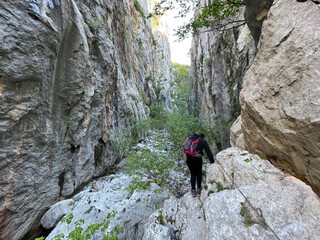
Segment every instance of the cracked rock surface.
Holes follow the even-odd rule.
[[[161,213],[164,221],[159,221],[159,212],[151,216],[145,227],[144,239],[168,240],[173,239],[251,239],[266,239],[270,240],[277,239],[275,235],[282,239],[291,239],[295,240],[306,239],[316,239],[320,232],[319,222],[320,218],[320,200],[310,187],[294,177],[285,174],[273,166],[270,162],[263,160],[257,155],[235,148],[229,148],[217,154],[217,162],[207,168],[206,182],[200,196],[193,198],[189,192],[180,198],[171,197],[165,201]],[[253,209],[246,202],[252,203]]]

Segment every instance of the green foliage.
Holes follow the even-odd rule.
[[[230,188],[224,188],[221,182],[218,181],[218,182],[214,180],[210,180],[209,182],[210,184],[214,184],[215,183],[216,184],[217,192],[218,192],[229,189]]]
[[[179,38],[181,40],[197,32],[202,28],[207,28],[211,30],[216,29],[222,31],[230,28],[236,26],[243,25],[245,22],[245,20],[236,20],[232,19],[240,10],[241,7],[245,5],[243,0],[212,0],[209,5],[205,6],[201,6],[199,0],[187,0],[183,1],[171,0],[163,0],[156,4],[152,13],[150,13],[148,17],[159,16],[163,15],[167,10],[175,8],[174,2],[179,3],[179,17],[185,17],[187,13],[192,10],[196,11],[200,11],[196,19],[192,19],[189,23],[179,27],[176,34]]]
[[[59,234],[55,236],[54,236],[52,240],[60,240],[64,238],[64,234]]]
[[[74,216],[73,217],[73,213],[69,213],[69,214],[63,217],[61,221],[62,223],[67,222],[65,223],[70,224]]]
[[[104,24],[103,19],[100,19],[96,17],[95,16],[94,20],[84,19],[84,22],[88,25],[91,30],[95,30],[100,29],[103,25]]]
[[[158,219],[161,225],[164,225],[164,216],[162,214],[162,210],[159,210],[159,214]]]
[[[133,138],[131,134],[130,130],[125,129],[120,131],[119,131],[110,136],[106,141],[109,145],[111,154],[113,156],[118,160],[120,160],[124,158],[125,156],[129,151],[132,145],[134,145],[136,143],[136,139]]]
[[[211,189],[208,193],[208,196],[213,193],[215,192],[212,190]]]
[[[174,83],[174,84],[172,88],[172,94],[171,94],[174,101],[178,108],[183,108],[187,109],[188,103],[187,103],[189,95],[189,75],[190,67],[186,65],[182,65],[175,63],[173,63]]]
[[[71,116],[72,117],[65,117],[64,122],[64,126],[68,128],[70,128],[75,122],[75,117]]]
[[[197,32],[202,28],[208,28],[212,30],[215,29],[221,31],[227,30],[235,25],[239,26],[245,24],[245,20],[232,20],[232,16],[233,17],[240,11],[240,7],[244,5],[243,0],[214,0],[207,6],[203,7],[201,13],[194,19],[193,19],[187,24],[178,28],[177,35],[181,41],[192,33],[193,34]],[[199,3],[197,7],[200,7]]]
[[[205,59],[205,65],[206,67],[211,69],[212,67],[213,59],[211,56]]]
[[[202,65],[203,64],[204,56],[205,55],[201,52],[199,56],[199,61]]]
[[[75,227],[67,236],[67,239],[76,240],[81,240],[88,239],[92,238],[96,231],[101,230],[101,233],[102,232],[106,231],[109,227],[110,221],[111,218],[115,217],[115,216],[117,212],[114,211],[110,211],[112,212],[108,213],[107,218],[101,223],[97,223],[89,225],[85,231],[82,230],[84,229],[80,226],[83,225],[85,221],[82,219],[79,220],[74,223]],[[109,230],[104,236],[104,240],[117,240],[119,235],[124,232],[124,230],[122,226],[116,225],[114,228]],[[69,213],[69,214],[62,218],[61,222],[70,225],[74,217],[72,213]],[[53,240],[60,240],[65,238],[64,234],[59,234],[55,236],[54,235]],[[42,237],[40,238],[35,239],[37,240],[43,240],[46,238]]]
[[[139,12],[144,19],[146,18],[145,13],[143,7],[142,8],[138,0],[134,0],[134,5],[135,9]]]
[[[173,217],[172,216],[169,216],[169,218],[168,216],[166,220],[168,220],[166,221],[172,224],[174,223]]]
[[[167,187],[170,189],[168,185],[170,177],[170,172],[175,169],[175,161],[171,160],[174,153],[170,152],[168,154],[158,151],[150,151],[149,149],[146,149],[135,152],[131,152],[126,159],[126,164],[124,168],[129,176],[130,174],[133,178],[131,185],[127,190],[131,192],[135,190],[139,191],[142,190],[146,190],[150,188],[150,184],[153,182],[157,183],[161,188]]]
[[[205,184],[204,187],[205,191],[206,190],[208,189],[208,185]]]
[[[244,221],[243,221],[245,225],[245,226],[249,227],[253,225],[254,223],[254,221],[253,221],[251,216],[250,213],[249,209],[247,208],[244,202],[239,203],[241,204],[240,214],[243,218],[244,216]]]
[[[180,149],[182,144],[185,140],[189,133],[203,133],[206,137],[206,138],[210,143],[214,138],[214,132],[208,124],[198,118],[193,116],[189,114],[183,109],[177,109],[168,115],[167,129],[169,133],[169,140],[173,142],[176,147]]]
[[[252,158],[247,158],[243,161],[247,163],[248,163],[252,161]]]
[[[158,104],[150,106],[150,116],[149,114],[150,120],[150,126],[155,129],[163,129],[166,127],[167,117],[167,112],[165,109],[164,105],[160,104]]]

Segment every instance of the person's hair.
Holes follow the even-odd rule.
[[[205,137],[203,133],[201,133],[200,132],[199,137],[203,139]]]

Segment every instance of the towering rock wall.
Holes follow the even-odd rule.
[[[230,146],[229,141],[229,126],[240,114],[239,94],[242,86],[242,81],[244,73],[252,63],[256,52],[254,41],[247,26],[236,27],[222,33],[214,30],[208,31],[201,30],[199,34],[195,35],[192,42],[191,55],[190,80],[189,111],[195,115],[199,115],[202,118],[208,118],[211,122],[213,127],[220,129],[220,136],[221,148],[225,149]],[[243,14],[239,14],[239,19],[244,19]],[[203,5],[208,4],[208,1],[202,1]]]
[[[319,21],[319,7],[311,1],[302,2],[287,0],[275,1],[268,14],[263,26],[258,48],[259,50],[254,63],[245,76],[243,89],[241,93],[242,121],[241,127],[244,135],[244,143],[247,150],[262,153],[271,160],[299,178],[309,183],[316,192],[320,194],[320,89],[319,78],[320,74],[318,64],[320,56],[319,45],[320,32]]]
[[[115,160],[110,154],[110,137],[121,128],[130,128],[130,118],[143,119],[148,113],[148,106],[157,99],[155,84],[161,85],[160,79],[170,80],[168,52],[168,46],[162,48],[160,44],[167,44],[161,33],[153,34],[151,24],[141,16],[147,13],[147,2],[143,0],[138,1],[128,0],[123,1],[59,0],[45,0],[13,1],[0,2],[0,164],[0,239],[32,239],[32,233],[38,228],[40,218],[50,205],[58,200],[72,195],[84,183],[108,170]],[[162,98],[169,107],[169,101],[164,87],[160,87]],[[158,53],[163,48],[163,54]]]

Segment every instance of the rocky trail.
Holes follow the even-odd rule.
[[[97,230],[89,239],[110,239],[102,236],[108,236],[120,226],[124,230],[118,234],[119,239],[155,239],[159,240],[190,239],[274,239],[317,239],[320,233],[320,227],[317,223],[320,219],[320,200],[310,187],[296,178],[284,173],[266,160],[261,159],[258,155],[236,148],[229,148],[217,154],[215,164],[205,164],[206,175],[201,195],[193,198],[188,190],[189,184],[187,175],[183,173],[180,180],[181,186],[186,193],[180,197],[175,196],[167,190],[159,192],[159,186],[153,182],[150,190],[130,192],[126,190],[130,184],[131,178],[122,171],[95,180],[71,200],[66,200],[55,205],[45,216],[46,222],[54,223],[58,216],[72,212],[73,218],[70,223],[60,222],[46,239],[52,239],[62,233],[66,236],[76,227],[76,222],[80,220],[84,221],[80,226],[85,230],[90,225],[102,222],[106,219],[110,219],[110,223],[105,231]],[[157,151],[161,145],[151,137],[144,143],[138,144],[134,149],[150,148]],[[64,205],[64,207],[54,207]],[[113,212],[114,216],[110,217]]]
[[[319,0],[244,0],[230,1],[222,7],[238,2],[234,15],[227,15],[233,27],[221,32],[214,29],[216,23],[201,29],[192,38],[189,66],[171,62],[171,38],[168,27],[172,22],[164,15],[147,18],[155,6],[155,0],[29,0],[21,1],[5,0],[0,3],[0,240],[32,240],[44,234],[48,240],[117,239],[171,240],[205,239],[212,240],[247,239],[320,240],[320,73],[318,65],[320,57],[320,27]],[[158,131],[144,138],[134,147],[142,132],[165,127],[177,137],[173,142],[180,147],[181,137],[191,132],[204,132],[212,150],[217,153],[215,165],[204,164],[203,169],[205,173],[201,195],[193,199],[189,191],[189,174],[184,160],[174,154],[173,145],[166,142],[166,131]],[[141,164],[145,161],[153,161],[145,175],[142,169],[130,164],[131,176],[127,170],[131,159]],[[215,1],[200,0],[199,10],[194,12],[195,21],[203,9],[210,9]],[[152,166],[158,167],[156,174],[150,170]],[[139,185],[139,177],[146,185]],[[231,21],[243,22],[236,26]],[[209,19],[215,19],[214,15],[208,14]]]

